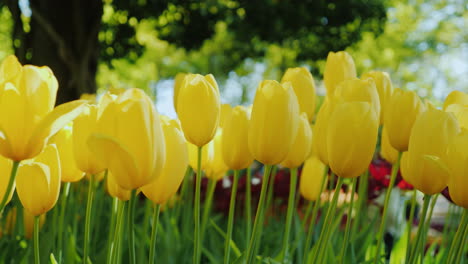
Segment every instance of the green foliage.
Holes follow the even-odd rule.
[[[13,23],[11,15],[6,6],[1,6],[0,4],[0,61],[2,60],[8,55],[13,53],[13,44],[11,35],[12,33],[13,27]]]

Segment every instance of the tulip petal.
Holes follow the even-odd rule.
[[[51,144],[46,146],[42,152],[33,160],[39,163],[46,164],[49,168],[50,177],[48,202],[47,207],[52,208],[56,204],[59,194],[60,190],[61,176],[61,166],[59,158],[59,154],[57,148],[55,144]]]
[[[136,189],[141,186],[135,186],[133,178],[138,176],[138,171],[135,160],[132,154],[121,144],[114,138],[100,134],[92,134],[88,139],[88,146],[98,159],[102,161],[114,176],[117,183],[118,184],[125,189],[130,190]]]
[[[35,130],[33,135],[29,141],[28,158],[36,156],[42,149],[46,143],[49,138],[55,134],[67,124],[77,117],[81,112],[86,102],[82,100],[77,100],[75,101],[69,102],[58,106],[43,119],[39,124]]]
[[[35,162],[30,163],[24,163],[20,166],[16,180],[17,192],[22,205],[32,214],[36,216],[40,215],[51,209],[47,207],[50,188],[50,171],[48,166],[44,164]]]
[[[0,157],[0,197],[3,197],[6,191],[10,177],[10,172],[12,167],[12,163],[9,159],[2,157]],[[8,198],[7,203],[9,202],[14,192],[14,188],[13,188]]]
[[[0,83],[8,82],[12,81],[21,73],[22,67],[15,55],[8,55],[3,61],[0,67]]]

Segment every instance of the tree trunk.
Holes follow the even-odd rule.
[[[79,98],[82,93],[96,93],[96,84],[95,79],[99,54],[98,34],[101,24],[101,19],[103,12],[103,5],[102,0],[29,0],[32,13],[30,23],[30,32],[24,32],[23,38],[14,30],[14,39],[20,39],[21,45],[15,48],[17,55],[22,62],[37,65],[48,65],[52,70],[59,81],[59,90],[57,98],[57,104],[65,102]],[[15,29],[22,25],[19,16],[14,15],[14,4],[9,6],[15,20]]]

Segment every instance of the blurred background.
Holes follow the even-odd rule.
[[[325,94],[321,76],[328,51],[347,50],[354,59],[359,74],[375,69],[389,72],[395,86],[417,91],[420,96],[433,100],[442,100],[452,90],[468,91],[468,2],[464,0],[260,0],[209,0],[205,1],[163,0],[0,0],[0,61],[9,54],[16,54],[22,63],[50,66],[59,80],[60,86],[58,98],[59,103],[79,98],[82,93],[90,93],[111,88],[139,87],[146,90],[156,99],[159,112],[175,117],[172,105],[173,78],[178,72],[213,73],[218,81],[224,103],[245,104],[251,102],[259,81],[263,79],[279,79],[288,67],[304,66],[310,69],[315,79],[319,94]]]

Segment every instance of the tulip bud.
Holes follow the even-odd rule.
[[[341,51],[336,53],[332,52],[329,52],[327,58],[323,75],[324,82],[327,90],[327,95],[333,95],[335,89],[338,84],[345,80],[355,78],[357,76],[354,62],[352,58],[346,51]]]
[[[329,163],[328,159],[327,140],[328,135],[327,130],[331,113],[333,112],[334,105],[335,103],[331,97],[326,97],[325,100],[321,106],[316,118],[316,121],[314,127],[313,134],[314,138],[313,143],[313,152],[317,154],[322,163],[328,165]]]
[[[460,91],[452,91],[446,98],[443,105],[443,110],[447,110],[447,107],[453,104],[468,105],[468,94]]]
[[[198,168],[198,147],[188,142],[186,143],[187,147],[188,154],[189,160],[189,164],[195,172]],[[211,140],[211,142],[206,145],[202,148],[201,169],[204,170],[207,168],[207,164],[213,154]]]
[[[224,162],[223,158],[222,147],[222,140],[223,130],[219,129],[216,134],[213,140],[209,143],[210,147],[211,147],[209,151],[212,151],[212,155],[210,155],[210,159],[208,159],[205,170],[206,177],[216,181],[224,177],[229,168]]]
[[[441,192],[447,186],[449,179],[449,171],[447,167],[447,148],[449,143],[456,135],[460,129],[455,117],[451,114],[431,107],[419,116],[416,120],[410,136],[409,148],[401,162],[403,178],[417,189],[422,192],[429,195]]]
[[[366,171],[371,161],[376,147],[378,132],[378,115],[371,104],[367,102],[346,102],[336,105],[334,110],[330,117],[327,131],[328,135],[327,140],[327,146],[329,165],[333,172],[340,177],[351,178],[357,177]]]
[[[75,182],[80,180],[83,178],[84,174],[77,166],[75,161],[73,147],[72,130],[72,126],[67,126],[62,129],[54,136],[51,138],[50,143],[55,144],[59,153],[60,162],[61,166],[61,182]]]
[[[199,147],[203,146],[213,139],[219,124],[220,114],[220,103],[218,87],[212,75],[203,76],[198,74],[187,74],[178,95],[177,107],[177,111],[185,137],[187,141]]]
[[[177,73],[174,79],[174,89],[173,100],[173,104],[176,114],[177,112],[177,102],[180,89],[185,78],[188,74],[184,73]]]
[[[454,203],[467,209],[468,209],[468,201],[467,182],[466,173],[468,170],[468,130],[463,128],[460,133],[454,137],[453,141],[449,144],[448,151],[448,165],[450,172],[450,177],[448,183],[449,190],[450,196],[454,202]]]
[[[60,189],[61,173],[61,169],[58,151],[55,145],[52,144],[45,147],[43,152],[40,153],[35,159],[22,162],[18,170],[16,181],[18,196],[24,208],[35,216],[42,215],[54,207],[58,198]]]
[[[253,158],[248,147],[248,128],[250,119],[250,115],[246,107],[241,106],[237,106],[232,109],[232,112],[223,129],[222,144],[222,154],[224,162],[230,169],[238,170],[247,168],[253,161]]]
[[[30,65],[23,66],[13,57],[9,56],[2,64],[0,74],[0,112],[5,114],[0,115],[0,135],[0,154],[10,159],[17,161],[33,158],[41,152],[49,138],[78,115],[81,111],[81,105],[84,103],[79,101],[70,102],[54,108],[58,86],[58,82],[52,72],[48,67],[38,67]]]
[[[414,123],[416,119],[425,109],[425,107],[418,96],[413,91],[404,91],[397,88],[394,91],[387,105],[384,123],[388,134],[390,144],[396,149],[401,152],[407,151],[411,132]]]
[[[300,179],[300,192],[302,196],[306,199],[310,201],[315,201],[320,197],[320,193],[322,182],[327,179],[325,172],[326,166],[316,156],[312,156],[305,161],[301,174]]]
[[[23,208],[23,220],[24,226],[25,238],[30,239],[33,237],[34,225],[34,215],[33,215]],[[42,214],[39,218],[39,229],[41,229],[45,222],[46,218],[46,214]]]
[[[293,145],[299,124],[299,108],[297,98],[290,83],[286,83],[282,85],[275,81],[266,80],[260,83],[257,89],[253,104],[248,136],[249,149],[254,158],[266,165],[272,165],[281,163],[286,157]]]
[[[312,130],[309,124],[307,115],[306,113],[302,113],[299,120],[299,126],[295,140],[291,149],[285,159],[282,163],[283,166],[289,168],[297,168],[310,156],[312,148],[311,149],[312,143]]]
[[[117,183],[113,175],[108,171],[107,175],[106,184],[107,190],[109,194],[111,197],[115,197],[122,201],[127,201],[129,200],[131,195],[131,191],[124,189],[119,185]]]
[[[104,171],[106,168],[102,161],[100,161],[87,145],[87,141],[90,135],[97,131],[98,123],[98,107],[95,105],[87,105],[81,115],[74,120],[72,136],[73,142],[72,141],[75,161],[76,166],[83,172],[90,174],[97,174]]]
[[[389,73],[378,71],[372,71],[362,75],[361,79],[364,80],[370,78],[374,80],[377,91],[379,96],[380,104],[380,123],[382,124],[383,123],[386,104],[390,99],[391,96],[393,92],[393,86],[390,78],[388,74]]]
[[[94,133],[87,139],[87,145],[95,155],[113,175],[117,183],[123,188],[129,190],[133,190],[148,184],[159,176],[165,160],[165,146],[164,137],[160,122],[159,116],[150,98],[141,89],[129,89],[118,97],[115,102],[111,102],[106,108],[102,114],[101,119],[113,125],[110,129],[101,133]]]
[[[0,197],[4,197],[6,190],[7,192],[7,187],[10,179],[10,175],[12,167],[12,161],[8,159],[1,156],[0,157]],[[14,192],[14,186],[13,184],[13,188],[8,198],[7,199],[7,203],[10,201]]]
[[[308,121],[311,122],[314,116],[315,112],[316,89],[313,77],[309,71],[304,67],[298,67],[296,68],[290,68],[286,71],[281,80],[281,83],[290,82],[293,88],[298,100],[300,112],[305,112],[308,117]]]
[[[221,104],[220,113],[220,119],[219,126],[220,128],[224,128],[224,124],[225,125],[227,120],[229,119],[232,112],[232,107],[228,104]]]
[[[170,120],[168,121],[163,121],[162,125],[165,137],[166,145],[166,161],[160,176],[156,180],[149,184],[142,187],[143,194],[154,203],[159,204],[164,204],[176,193],[184,179],[186,168],[188,164],[188,156],[185,139],[182,132],[178,121],[174,120]]]
[[[388,136],[388,134],[385,128],[386,127],[383,127],[381,135],[381,148],[380,153],[381,157],[387,161],[392,164],[393,164],[397,163],[399,151],[392,147],[392,146],[389,141]]]
[[[370,102],[380,119],[380,115],[381,109],[378,92],[374,82],[372,79],[366,79],[366,80],[354,78],[346,80],[337,85],[335,91],[335,96],[339,100],[347,102],[354,102],[352,101],[361,102]]]

